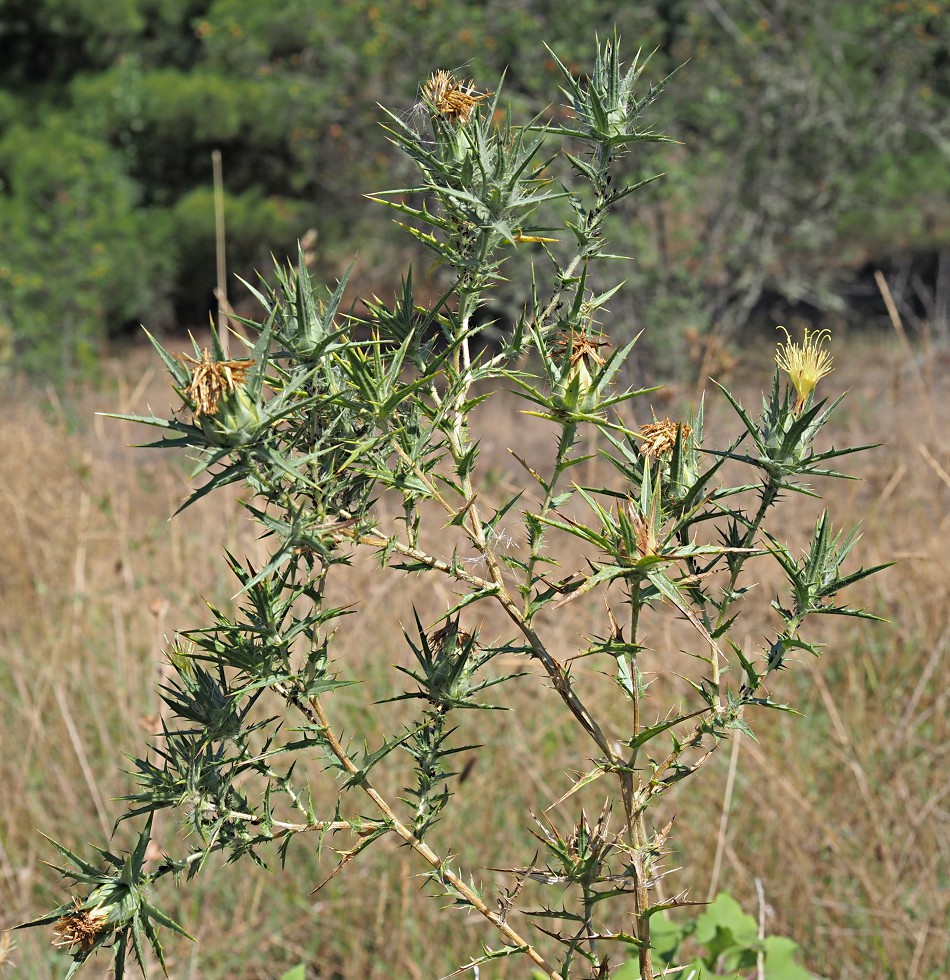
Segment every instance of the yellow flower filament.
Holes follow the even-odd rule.
[[[832,354],[823,346],[830,341],[830,330],[824,329],[814,332],[805,329],[803,342],[799,344],[793,342],[787,329],[782,326],[778,326],[786,334],[786,342],[778,342],[775,358],[778,368],[787,373],[798,395],[795,411],[800,413],[819,381],[834,370],[832,364]]]

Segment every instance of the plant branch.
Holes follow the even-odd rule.
[[[523,938],[498,914],[490,909],[477,894],[460,877],[449,870],[444,861],[424,842],[419,840],[406,825],[402,823],[390,806],[350,758],[333,731],[319,698],[310,698],[306,703],[296,700],[292,702],[312,723],[320,727],[327,745],[342,767],[352,776],[357,776],[360,787],[381,813],[392,831],[436,871],[440,879],[444,879],[451,887],[496,928],[509,944],[521,950],[551,980],[560,980],[560,977],[529,942]]]

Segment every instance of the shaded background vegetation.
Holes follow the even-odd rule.
[[[654,79],[686,63],[658,106],[658,124],[682,145],[661,146],[632,158],[631,167],[669,175],[631,202],[610,233],[618,251],[635,257],[630,287],[613,311],[629,333],[648,325],[654,354],[679,348],[684,331],[731,335],[750,324],[779,322],[796,312],[873,322],[877,299],[868,271],[881,265],[894,271],[905,314],[946,331],[950,233],[950,1],[866,0],[831,4],[793,0],[673,0],[619,4],[595,0],[414,0],[402,4],[352,0],[8,0],[0,13],[0,356],[24,369],[62,377],[96,364],[104,343],[143,321],[154,327],[206,322],[214,278],[214,224],[210,153],[223,152],[230,270],[247,277],[287,253],[311,228],[316,269],[331,279],[358,251],[361,288],[383,293],[404,269],[405,241],[362,195],[398,182],[398,163],[380,128],[378,102],[397,109],[411,107],[420,81],[433,67],[455,67],[487,89],[507,69],[506,92],[519,112],[543,111],[556,98],[554,67],[542,41],[581,71],[590,61],[594,30],[608,34],[616,24],[628,47],[654,50]]]

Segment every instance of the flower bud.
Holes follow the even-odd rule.
[[[592,377],[585,358],[581,357],[571,366],[562,379],[557,392],[558,398],[563,408],[570,412],[583,413],[589,409],[593,400],[589,397],[592,384]]]
[[[219,399],[217,410],[214,414],[205,413],[201,415],[199,423],[204,434],[213,445],[223,448],[234,448],[250,444],[257,438],[261,428],[261,408],[243,385],[236,385],[233,391],[222,394]]]
[[[585,327],[575,331],[564,332],[553,345],[553,350],[562,354],[567,362],[555,393],[561,408],[581,415],[596,409],[598,399],[594,379],[605,362],[598,349],[606,345],[605,341],[591,337]]]

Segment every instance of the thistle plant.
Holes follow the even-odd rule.
[[[667,140],[644,121],[669,79],[647,87],[641,58],[624,67],[615,38],[598,45],[593,72],[581,79],[558,60],[570,122],[515,121],[500,103],[501,81],[490,93],[440,70],[420,87],[425,127],[387,111],[387,136],[418,170],[416,184],[374,195],[434,258],[446,285],[434,303],[419,303],[410,269],[395,300],[370,299],[342,308],[349,273],[331,290],[313,283],[302,259],[251,289],[264,310],[260,321],[241,321],[253,338],[243,359],[228,360],[218,340],[179,357],[152,341],[183,404],[171,417],[114,416],[161,430],[155,448],[187,449],[197,461],[189,505],[231,483],[244,487],[241,504],[259,527],[269,555],[262,564],[227,554],[238,595],[233,611],[210,607],[210,624],[182,632],[168,652],[171,676],[160,692],[167,708],[156,743],[135,765],[125,818],[143,825],[133,853],[123,857],[103,848],[92,862],[57,844],[77,893],[30,925],[50,924],[72,961],[67,977],[102,947],[110,948],[117,977],[132,956],[145,971],[148,945],[163,964],[159,930],[185,931],[157,907],[160,880],[210,873],[212,855],[259,862],[333,842],[341,870],[379,840],[393,839],[410,848],[431,895],[485,918],[496,934],[462,969],[513,955],[545,978],[604,977],[632,958],[643,980],[659,975],[651,944],[651,916],[690,902],[660,882],[672,824],[655,820],[658,804],[702,768],[719,744],[750,728],[759,709],[790,710],[770,689],[794,654],[818,652],[801,630],[813,615],[871,616],[840,601],[839,592],[879,568],[844,568],[859,535],[835,530],[824,511],[801,555],[783,543],[775,528],[776,509],[791,493],[816,497],[815,480],[841,477],[835,461],[864,447],[819,448],[838,404],[816,401],[816,384],[832,367],[825,331],[780,345],[769,392],[756,416],[720,385],[737,418],[737,433],[715,450],[706,443],[702,403],[681,419],[632,423],[632,403],[654,390],[624,387],[624,369],[637,343],[612,341],[608,305],[621,283],[596,291],[620,259],[607,251],[607,217],[649,180],[624,182],[624,159],[641,142]],[[503,893],[477,884],[485,869],[459,869],[439,822],[464,785],[453,776],[470,714],[506,708],[514,684],[552,687],[575,736],[578,779],[531,827],[538,851],[511,856]],[[333,606],[328,588],[347,579],[360,552],[374,559],[380,576],[413,574],[446,582],[455,598],[432,624],[409,607],[401,613],[414,666],[395,668],[413,721],[376,744],[344,732],[333,694],[356,680],[336,656],[338,627],[359,605]],[[523,407],[525,424],[556,435],[544,460],[512,457],[523,486],[508,495],[486,473],[473,423],[484,403],[504,388]],[[645,615],[686,621],[694,670],[670,703],[662,703],[647,680],[673,652],[649,648]],[[494,347],[478,341],[485,321],[477,316],[519,249],[534,256],[522,314]],[[786,586],[771,602],[771,632],[762,646],[738,639],[737,621],[754,600],[761,563],[776,562]],[[155,814],[174,809],[187,833],[187,853],[146,859]],[[562,653],[568,615],[600,616],[572,657]],[[614,679],[610,705],[585,697],[584,671],[607,673]],[[315,762],[337,775],[334,797],[312,795],[305,772]],[[386,767],[412,772],[404,791],[391,796],[376,788]],[[510,633],[495,640],[479,629],[488,607],[500,608]],[[593,455],[611,480],[586,486]],[[581,802],[596,792],[603,803],[591,819]],[[490,714],[477,737],[491,746]]]

